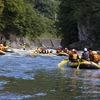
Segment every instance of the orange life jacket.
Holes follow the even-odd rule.
[[[98,62],[100,58],[98,54],[93,54],[93,60],[94,62]]]
[[[0,46],[0,50],[4,51],[2,50],[4,50],[4,46]]]

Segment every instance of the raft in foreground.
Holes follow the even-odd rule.
[[[87,61],[83,60],[85,61],[73,62],[69,61],[67,62],[67,66],[71,67],[72,68],[77,68],[78,64],[79,65],[79,69],[100,69],[100,65],[97,64],[91,61]]]
[[[5,55],[6,53],[4,51],[0,50],[0,55]]]

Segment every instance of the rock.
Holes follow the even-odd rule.
[[[32,41],[27,38],[23,37],[19,37],[9,34],[9,38],[5,37],[1,35],[0,34],[1,39],[0,42],[4,44],[6,46],[8,46],[12,48],[21,49],[24,43],[26,43],[26,48],[28,49],[32,49],[38,47],[53,48],[59,48],[57,47],[61,46],[61,40],[60,39],[50,38],[42,38],[35,40]]]
[[[39,40],[42,46],[42,47],[49,48],[57,48],[62,45],[60,44],[61,42],[61,40],[60,39],[48,38],[42,38]]]
[[[60,45],[61,40],[59,39],[43,38],[38,39],[40,40],[31,41],[26,38],[21,38],[23,39],[16,39],[16,41],[12,41],[9,45],[13,48],[17,48],[18,49],[22,48],[23,43],[26,43],[27,46],[25,47],[31,49],[35,48],[39,46],[39,47],[52,48],[57,48],[62,45]]]
[[[85,41],[78,41],[80,42],[76,42],[69,45],[70,50],[71,49],[75,48],[73,49],[79,50],[83,50],[85,47],[88,48],[92,47],[92,42],[91,45],[89,44]]]

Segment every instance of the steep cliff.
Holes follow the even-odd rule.
[[[79,41],[71,44],[68,46],[71,48],[75,48],[79,50],[81,49],[81,50],[85,47],[89,48],[93,47],[94,43],[95,45],[96,38],[94,34],[93,33],[94,27],[91,25],[90,25],[88,20],[86,18],[85,20],[85,24],[81,23],[82,22],[77,22],[78,34]]]

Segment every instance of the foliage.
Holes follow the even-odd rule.
[[[51,34],[51,36],[56,35],[57,32],[55,26],[55,20],[53,19],[54,15],[57,11],[57,9],[56,0],[43,0],[45,1],[41,0],[40,1],[38,0],[0,0],[0,29],[1,33],[7,36],[8,33],[17,35],[18,36],[22,36],[27,37],[32,40],[33,40],[38,37],[42,36],[44,34],[49,35],[47,34]],[[35,2],[40,2],[44,4],[45,6],[43,12],[43,13],[38,13],[40,12],[38,7],[36,7],[37,3]],[[48,13],[48,16],[44,16],[43,14],[44,13]],[[38,9],[35,9],[36,8]],[[53,8],[55,9],[52,9]]]
[[[4,8],[4,1],[2,0],[0,0],[0,17],[2,13],[2,12]]]
[[[4,26],[1,19],[3,10],[4,10],[4,1],[2,0],[0,0],[0,32],[4,27]]]
[[[16,0],[12,0],[8,1],[10,0],[5,0],[4,3],[4,9],[2,13],[2,17],[1,20],[4,26],[5,26],[3,30],[3,33],[9,32],[13,33],[15,31],[20,33],[22,30],[21,22],[22,23],[24,19],[25,8],[23,0],[18,0],[20,1]]]
[[[88,27],[90,27],[91,33],[93,35],[97,38],[100,37],[100,23],[99,25],[100,21],[100,0],[82,0],[84,1],[76,0],[62,0],[61,3],[60,7],[59,10],[60,8],[58,15],[58,19],[59,21],[57,23],[58,32],[62,35],[63,41],[63,42],[67,43],[64,45],[69,44],[73,42],[78,41],[78,35],[77,22],[79,22],[86,26],[87,24],[86,20],[87,22],[88,20]]]
[[[57,22],[58,30],[60,33],[61,35],[62,33],[62,39],[63,37],[62,44],[62,45],[67,46],[67,45],[76,41],[78,41],[78,34],[77,27],[77,23],[76,19],[73,18],[74,12],[74,10],[70,4],[73,3],[69,0],[64,1],[66,0],[62,0],[60,7],[59,14],[58,13],[59,16],[58,17],[59,21]],[[63,43],[64,41],[64,45]]]
[[[38,14],[37,15],[34,9],[33,11],[33,7],[29,4],[26,4],[26,8],[25,21],[23,25],[24,29],[24,31],[23,31],[27,37],[28,36],[31,40],[35,38],[36,38],[36,37],[41,35],[44,31],[44,29],[43,31],[44,26],[42,22],[42,16]]]
[[[35,4],[35,8],[38,9],[38,13],[40,13],[46,17],[50,18],[51,19],[55,19],[55,15],[57,14],[58,10],[59,1],[57,0],[33,0],[36,2],[34,2]]]

